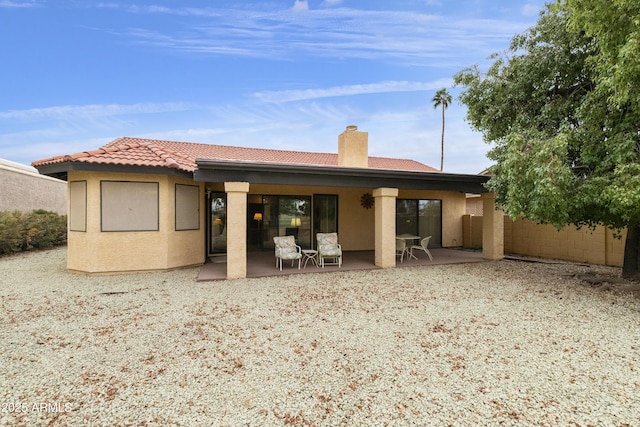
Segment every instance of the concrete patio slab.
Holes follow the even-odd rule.
[[[374,251],[349,251],[343,253],[343,264],[340,268],[334,265],[328,265],[323,268],[317,267],[310,262],[303,268],[298,269],[297,260],[292,267],[291,262],[284,262],[282,272],[276,267],[274,253],[270,251],[266,252],[251,252],[247,254],[247,278],[254,278],[274,276],[286,276],[290,275],[328,272],[379,269],[375,264]],[[414,252],[418,259],[405,259],[403,263],[397,262],[396,268],[477,262],[487,261],[482,258],[482,252],[458,249],[430,248],[433,258],[431,262],[425,252]],[[208,258],[206,263],[202,266],[197,281],[226,280],[226,256]]]

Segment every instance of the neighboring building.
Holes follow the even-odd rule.
[[[227,254],[227,277],[232,278],[246,277],[246,255],[249,250],[273,250],[273,237],[293,234],[303,248],[315,247],[315,233],[337,231],[344,251],[375,250],[375,264],[381,267],[395,267],[395,235],[405,233],[431,235],[434,246],[453,247],[462,245],[462,218],[465,213],[466,193],[483,194],[486,176],[443,173],[416,161],[368,156],[368,134],[350,125],[338,138],[338,154],[274,150],[120,137],[100,149],[36,161],[32,164],[42,173],[67,180],[69,189],[68,269],[92,273],[167,269],[202,264],[208,255]],[[485,257],[494,259],[502,256],[502,228],[485,221],[499,233],[486,232]],[[485,195],[486,206],[493,206],[493,197]]]
[[[33,167],[6,160],[0,158],[0,211],[16,211],[29,212],[40,209],[55,212],[62,215],[67,213],[67,185],[65,181],[42,175]]]

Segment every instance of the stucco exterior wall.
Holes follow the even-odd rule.
[[[227,278],[230,279],[242,278],[246,277],[246,243],[247,223],[246,219],[247,211],[247,196],[250,185],[246,182],[225,182],[225,190],[227,194],[227,225],[228,229],[227,242]]]
[[[390,268],[396,266],[396,209],[396,202],[398,193],[398,189],[392,188],[378,188],[372,192],[375,199],[375,262],[376,266],[383,268]]]
[[[168,177],[168,192],[167,196],[168,200],[166,223],[168,227],[167,234],[167,256],[166,269],[180,268],[187,266],[199,265],[205,262],[205,255],[204,251],[205,245],[206,216],[205,193],[203,183],[199,183],[189,179],[177,177]],[[197,185],[199,189],[199,228],[192,230],[176,230],[175,225],[175,184]]]
[[[201,264],[205,261],[205,232],[206,228],[205,185],[186,178],[163,175],[70,171],[68,176],[69,186],[75,182],[86,182],[86,231],[68,231],[68,270],[92,273],[112,273],[130,271],[161,270]],[[314,194],[330,194],[338,196],[338,235],[344,251],[375,250],[375,209],[366,209],[359,204],[363,193],[373,193],[374,188],[360,188],[266,185],[249,185],[249,195],[287,195],[310,196]],[[157,231],[101,231],[101,181],[125,181],[158,183],[159,226]],[[437,199],[442,200],[442,242],[444,247],[459,246],[463,243],[462,218],[465,212],[465,194],[457,192],[433,191],[399,191],[398,198]],[[175,184],[196,185],[199,189],[199,226],[198,230],[175,231]],[[208,183],[206,189],[225,192],[224,183]]]
[[[67,190],[65,181],[38,174],[36,168],[0,159],[0,211],[16,211],[29,212],[33,210],[42,209],[63,215],[67,213]]]
[[[482,193],[481,197],[483,201],[482,245],[483,259],[498,260],[504,258],[504,213],[496,207],[495,201],[496,193]]]
[[[480,194],[476,195],[466,195],[466,214],[478,216],[483,216],[483,201]]]
[[[86,181],[87,190],[86,199],[86,231],[68,231],[68,259],[67,266],[68,270],[92,273],[156,270],[162,270],[200,264],[204,262],[204,231],[205,226],[204,191],[203,185],[188,179],[164,175],[105,173],[70,171],[68,177],[69,182],[78,181]],[[105,232],[101,231],[101,180],[148,182],[155,182],[159,184],[159,231],[129,231]],[[200,228],[196,230],[175,231],[175,186],[176,182],[200,187]]]
[[[361,206],[360,199],[363,194],[368,193],[372,193],[373,189],[363,188],[358,188],[354,189],[342,189],[339,194],[338,205],[339,210],[338,217],[338,229],[341,242],[344,241],[343,250],[374,250],[375,246],[375,207],[367,209]]]
[[[368,133],[364,132],[358,131],[356,126],[349,126],[344,132],[339,135],[338,140],[338,163],[340,166],[361,167],[368,168]]]

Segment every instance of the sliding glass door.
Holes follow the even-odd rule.
[[[433,236],[429,244],[433,246],[442,246],[442,215],[441,200],[415,199],[398,199],[396,213],[396,234],[406,234],[417,235],[422,237]]]
[[[249,194],[247,200],[247,251],[270,250],[274,248],[273,237],[278,236],[293,235],[296,239],[296,243],[304,249],[315,247],[315,234],[319,232],[337,232],[338,197],[333,195],[296,196],[284,195],[269,195]],[[208,194],[208,211],[209,216],[207,245],[208,255],[223,254],[227,252],[227,232],[226,193],[213,193]]]
[[[314,214],[313,217],[313,232],[312,239],[314,249],[316,246],[316,233],[326,233],[337,232],[338,228],[338,195],[326,195],[318,194],[313,197]]]
[[[311,197],[307,196],[262,196],[262,236],[261,249],[272,249],[274,246],[273,241],[273,237],[278,236],[293,235],[296,239],[296,243],[303,248],[311,248]]]
[[[221,192],[222,193],[212,193],[208,194],[208,213],[209,217],[208,226],[208,237],[207,241],[208,245],[208,255],[224,254],[227,250],[226,247],[227,243],[226,239],[227,231],[226,198],[226,194]]]

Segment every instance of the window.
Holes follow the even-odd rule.
[[[86,232],[87,204],[87,181],[73,181],[69,183],[69,197],[70,201],[69,222],[69,231],[77,231]]]
[[[196,230],[200,228],[199,186],[190,185],[176,184],[175,187],[175,227],[176,231],[189,230]]]
[[[101,231],[159,231],[159,183],[155,182],[111,181],[101,181]]]

